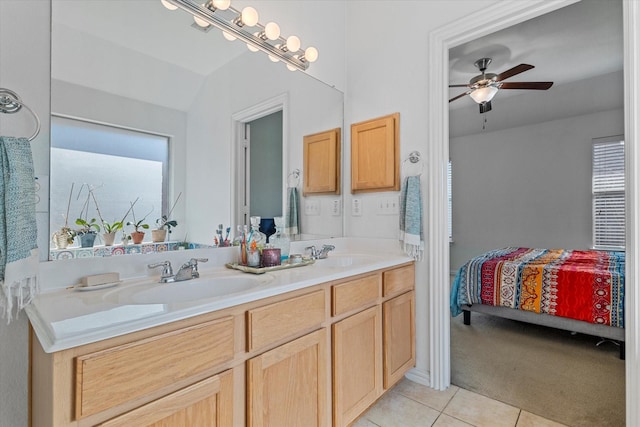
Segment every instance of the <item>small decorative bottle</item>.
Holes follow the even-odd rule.
[[[260,216],[251,216],[250,219],[251,227],[251,231],[249,234],[249,240],[254,242],[255,240],[257,248],[261,251],[264,247],[266,245],[267,241],[266,235],[259,230],[261,218]],[[248,240],[247,244],[251,243]]]
[[[274,222],[276,229],[275,233],[270,236],[269,240],[272,245],[276,248],[280,248],[281,258],[281,262],[285,262],[289,258],[290,248],[290,239],[288,235],[284,232],[284,217],[280,216],[281,217],[274,217]]]

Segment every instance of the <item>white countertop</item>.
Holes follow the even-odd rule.
[[[392,248],[377,240],[357,239],[338,239],[335,252],[330,252],[328,260],[318,260],[311,265],[255,275],[225,268],[219,259],[215,264],[200,269],[201,278],[167,284],[158,284],[159,270],[152,276],[127,278],[114,287],[85,291],[67,287],[46,289],[25,309],[44,351],[50,353],[102,340],[249,302],[374,270],[392,267],[413,260],[398,249],[397,241],[386,241],[395,243]],[[256,285],[246,290],[236,291],[220,296],[190,298],[188,294],[196,288],[203,289],[211,279],[219,277],[232,278],[232,281],[245,279],[258,281]],[[175,292],[176,287],[180,287],[177,301],[167,298],[159,304],[161,291]],[[140,289],[146,290],[145,295],[151,295],[148,299],[138,300],[131,295],[141,295]],[[155,261],[148,257],[136,260],[144,264]],[[190,250],[181,253],[183,258],[191,257]],[[154,290],[158,296],[158,301],[154,301]]]

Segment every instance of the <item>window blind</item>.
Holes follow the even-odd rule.
[[[451,242],[453,241],[452,230],[452,164],[450,159],[447,166],[447,184],[448,206],[448,227],[449,241]]]
[[[593,231],[593,242],[594,248],[608,248],[619,249],[625,247],[625,182],[624,159],[624,141],[620,138],[607,138],[607,140],[594,140],[592,156],[593,163],[592,168]]]

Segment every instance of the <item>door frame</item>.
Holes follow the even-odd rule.
[[[240,202],[241,186],[244,186],[245,176],[245,165],[243,161],[242,148],[245,124],[278,111],[282,111],[282,183],[283,204],[282,211],[284,214],[286,199],[285,194],[287,178],[289,145],[288,139],[288,121],[289,101],[287,93],[283,93],[242,110],[232,114],[232,120],[231,139],[232,143],[231,156],[232,170],[235,170],[231,177],[231,191],[233,203],[231,205],[232,228],[235,230],[235,225],[241,225],[245,223],[241,222]]]
[[[450,386],[450,335],[449,286],[450,279],[447,201],[446,165],[449,158],[449,124],[448,101],[449,68],[448,49],[472,40],[577,2],[579,0],[532,0],[525,2],[517,0],[500,1],[482,12],[463,18],[430,33],[428,43],[429,64],[428,81],[432,82],[427,98],[428,108],[427,121],[428,129],[428,179],[429,205],[425,206],[428,218],[427,266],[428,300],[429,360],[429,374],[431,387],[441,391]],[[640,198],[637,194],[640,189],[640,149],[637,144],[640,130],[640,76],[640,2],[623,0],[624,52],[624,110],[625,122],[626,192],[626,214],[627,218],[626,239],[625,337],[626,343],[626,422],[628,426],[640,424],[640,410],[636,404],[640,397],[640,293],[637,285],[640,274],[640,263],[635,259],[640,252]]]

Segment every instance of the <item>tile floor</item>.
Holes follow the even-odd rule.
[[[403,379],[354,423],[351,427],[566,427],[562,424],[548,420],[520,409],[475,393],[453,386],[444,391],[437,391],[408,380]]]

